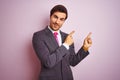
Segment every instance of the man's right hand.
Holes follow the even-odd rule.
[[[68,35],[66,38],[64,43],[68,45],[69,46],[73,44],[74,43],[72,35],[73,35],[75,31],[73,31],[69,34]]]

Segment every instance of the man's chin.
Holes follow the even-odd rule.
[[[60,29],[53,29],[54,31],[58,31]]]
[[[60,29],[58,27],[54,27],[53,29],[54,31],[58,31]]]
[[[51,26],[52,30],[57,31],[61,28],[59,26],[55,26],[55,24],[52,28]]]

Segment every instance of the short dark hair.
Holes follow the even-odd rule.
[[[62,12],[66,14],[66,18],[64,19],[67,19],[68,15],[66,7],[62,5],[57,5],[53,7],[50,12],[50,15],[51,17],[54,12]]]

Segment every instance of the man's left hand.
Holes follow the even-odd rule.
[[[90,32],[84,40],[83,47],[84,50],[87,51],[88,51],[89,47],[91,47],[92,43],[91,36],[92,33]]]

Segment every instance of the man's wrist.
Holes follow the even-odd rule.
[[[69,45],[68,45],[65,43],[63,43],[63,45],[68,51],[69,49]]]
[[[82,47],[85,52],[87,52],[88,51],[88,47],[85,47],[83,44],[83,47]]]

